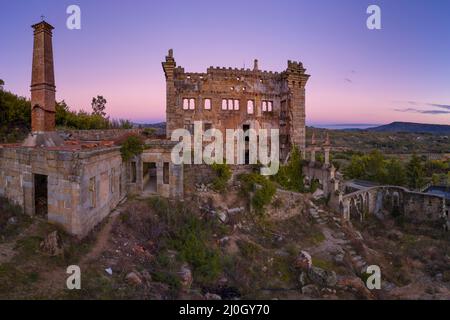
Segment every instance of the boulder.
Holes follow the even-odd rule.
[[[342,264],[344,263],[344,259],[345,255],[342,253],[337,253],[333,258],[334,262],[337,264]]]
[[[343,276],[345,277],[341,277],[337,283],[337,287],[340,287],[344,289],[349,289],[355,291],[362,297],[366,299],[373,299],[374,297],[370,291],[367,288],[364,283],[360,278],[356,277],[348,276]]]
[[[150,273],[146,270],[145,270],[141,273],[143,280],[144,280],[148,282],[151,282],[152,281],[152,277]]]
[[[222,223],[226,223],[227,219],[228,219],[227,215],[225,211],[219,211],[218,213],[217,211],[217,216]]]
[[[54,231],[49,234],[46,237],[40,244],[40,250],[44,253],[50,256],[56,256],[63,255],[64,253],[64,249],[62,239],[58,232]]]
[[[18,220],[17,218],[13,216],[14,217],[10,217],[7,222],[8,224],[13,225],[17,224]]]
[[[320,293],[316,285],[311,284],[309,285],[303,286],[301,290],[304,295],[311,297],[317,297],[321,294]]]
[[[322,269],[321,268],[312,266],[308,271],[308,278],[314,283],[322,287],[333,287],[336,285],[337,281],[336,273],[333,271],[329,271]]]
[[[206,300],[222,300],[221,296],[213,293],[206,293],[204,297],[205,297]]]
[[[142,284],[142,276],[137,272],[131,272],[126,275],[125,279],[127,282],[127,283],[138,286]]]
[[[295,261],[295,267],[304,270],[309,270],[312,266],[312,258],[310,254],[308,252],[304,251],[300,251],[300,252]]]
[[[317,189],[312,195],[312,197],[316,200],[317,200],[324,197],[324,191],[320,189]]]
[[[180,282],[183,288],[188,289],[191,287],[193,280],[192,272],[188,265],[187,264],[183,264],[178,273],[180,280]]]

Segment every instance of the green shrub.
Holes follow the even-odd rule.
[[[266,177],[256,173],[250,174],[243,174],[238,177],[241,182],[241,186],[243,193],[245,197],[249,197],[252,192],[253,194],[251,199],[251,203],[256,213],[263,214],[265,206],[271,203],[272,199],[276,192],[276,188],[272,181],[267,178]]]
[[[310,191],[312,193],[314,193],[318,188],[320,184],[318,180],[317,179],[313,179],[311,182]]]
[[[142,142],[139,138],[140,137],[134,136],[133,135],[128,137],[122,145],[120,150],[122,157],[123,161],[128,161],[134,156],[138,155],[142,153],[144,149],[144,146]]]
[[[169,207],[169,203],[167,199],[161,197],[155,196],[149,198],[148,201],[149,206],[160,216],[168,211]]]
[[[195,216],[190,214],[180,214],[183,223],[178,224],[178,228],[172,229],[169,228],[170,238],[168,244],[180,253],[181,258],[192,266],[195,280],[199,283],[209,283],[215,280],[222,270],[219,252],[217,249],[207,245],[210,234],[211,226],[208,222],[204,222]]]
[[[230,167],[225,163],[219,164],[214,162],[211,166],[212,170],[215,172],[216,176],[213,180],[213,186],[214,190],[219,191],[224,191],[232,174],[231,171]]]
[[[280,166],[279,170],[277,174],[273,176],[273,180],[280,184],[284,188],[293,191],[300,192],[304,192],[304,185],[303,180],[304,178],[302,169],[303,167],[303,162],[300,153],[295,146],[292,151],[288,162],[286,165]]]

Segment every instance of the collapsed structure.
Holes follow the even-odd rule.
[[[346,186],[330,162],[331,145],[328,137],[322,147],[317,146],[314,139],[308,147],[305,142],[305,86],[309,78],[300,62],[288,61],[287,69],[280,73],[261,71],[255,59],[253,69],[209,68],[206,73],[189,73],[177,66],[171,49],[162,64],[166,79],[167,100],[166,111],[166,138],[146,139],[143,153],[124,162],[117,141],[120,136],[139,133],[139,129],[127,130],[112,130],[66,131],[62,134],[55,131],[55,84],[52,45],[52,26],[43,21],[32,26],[34,30],[34,41],[31,91],[32,131],[22,144],[0,145],[0,195],[23,207],[25,214],[41,216],[62,226],[69,233],[82,237],[104,218],[129,194],[153,194],[180,199],[184,197],[184,167],[171,162],[171,151],[175,143],[168,139],[174,129],[185,128],[192,132],[194,121],[201,120],[206,129],[213,127],[223,132],[227,129],[256,129],[280,129],[280,160],[286,160],[293,147],[297,147],[305,158],[310,153],[309,162],[303,169],[306,180],[319,180],[326,196],[331,196],[331,206],[345,218],[349,219],[352,211],[359,215],[381,206],[375,189],[346,192]],[[405,214],[413,214],[414,210],[424,210],[423,219],[434,219],[442,214],[442,199],[436,196],[422,194],[416,197],[409,196],[405,190],[392,191],[392,201],[410,201],[409,206],[403,205],[402,209]],[[325,163],[320,165],[315,160],[315,154],[321,150],[325,152]],[[413,204],[417,202],[430,204],[426,207]]]

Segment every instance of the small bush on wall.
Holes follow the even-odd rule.
[[[138,155],[142,153],[144,149],[144,147],[143,143],[139,137],[135,136],[129,136],[124,142],[121,147],[120,151],[122,156],[123,161],[128,161],[134,156]]]

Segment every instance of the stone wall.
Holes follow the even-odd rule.
[[[142,154],[134,157],[126,164],[128,177],[127,188],[128,192],[135,194],[148,194],[152,193],[160,195],[164,197],[173,198],[183,198],[183,182],[184,178],[183,165],[174,164],[171,160],[171,153],[174,142],[166,140],[154,140],[152,141],[147,141],[145,150]],[[145,185],[148,179],[144,175],[144,163],[148,164],[153,163],[156,165],[156,188],[155,192],[148,192]],[[164,164],[168,165],[168,180],[164,182]],[[134,169],[136,173],[136,181],[134,182],[130,178]],[[131,166],[136,166],[135,169]]]
[[[346,219],[350,219],[352,215],[357,216],[362,219],[365,214],[374,214],[378,216],[390,215],[395,212],[400,215],[402,215],[412,221],[438,221],[444,216],[445,210],[445,203],[443,198],[435,195],[410,191],[405,188],[397,186],[377,186],[375,187],[366,188],[345,195],[333,196],[331,204],[337,212],[341,212]]]
[[[212,67],[208,68],[206,73],[195,73],[187,72],[181,67],[177,67],[171,50],[163,65],[166,78],[166,105],[167,137],[170,137],[172,131],[179,128],[191,129],[194,121],[202,121],[207,125],[220,130],[224,136],[226,129],[243,129],[244,124],[257,131],[261,129],[280,129],[280,156],[283,160],[287,155],[292,145],[296,145],[302,151],[305,147],[305,86],[309,76],[305,72],[302,63],[289,61],[287,69],[281,73],[258,70],[257,60],[252,70]],[[263,104],[267,106],[269,102],[272,110],[263,111]],[[249,101],[253,102],[252,113],[248,108]]]
[[[71,129],[63,130],[58,130],[59,134],[64,137],[70,137],[71,139],[85,141],[114,140],[126,134],[140,134],[143,129],[134,128],[136,129],[115,129],[93,130],[69,130]]]
[[[80,186],[79,197],[80,201],[76,217],[72,222],[72,233],[84,235],[107,216],[118,204],[126,195],[126,175],[119,148],[117,148],[87,152],[79,154],[80,162],[79,166],[80,174]]]
[[[2,147],[0,151],[0,195],[23,207],[25,212],[30,215],[35,215],[35,174],[47,176],[47,190],[48,220],[61,225],[70,233],[80,236],[84,236],[111,211],[125,195],[125,189],[121,159],[119,148],[112,148],[87,152],[81,151],[60,151],[35,148],[12,148]],[[91,202],[91,193],[95,193],[95,206]],[[95,181],[95,186],[90,190],[90,183],[92,177]]]
[[[306,182],[311,183],[312,180],[318,180],[324,192],[325,196],[327,196],[333,192],[337,189],[337,185],[335,182],[335,175],[336,171],[334,167],[330,166],[324,166],[317,162],[315,163],[309,163],[302,166],[303,174],[305,177]]]

